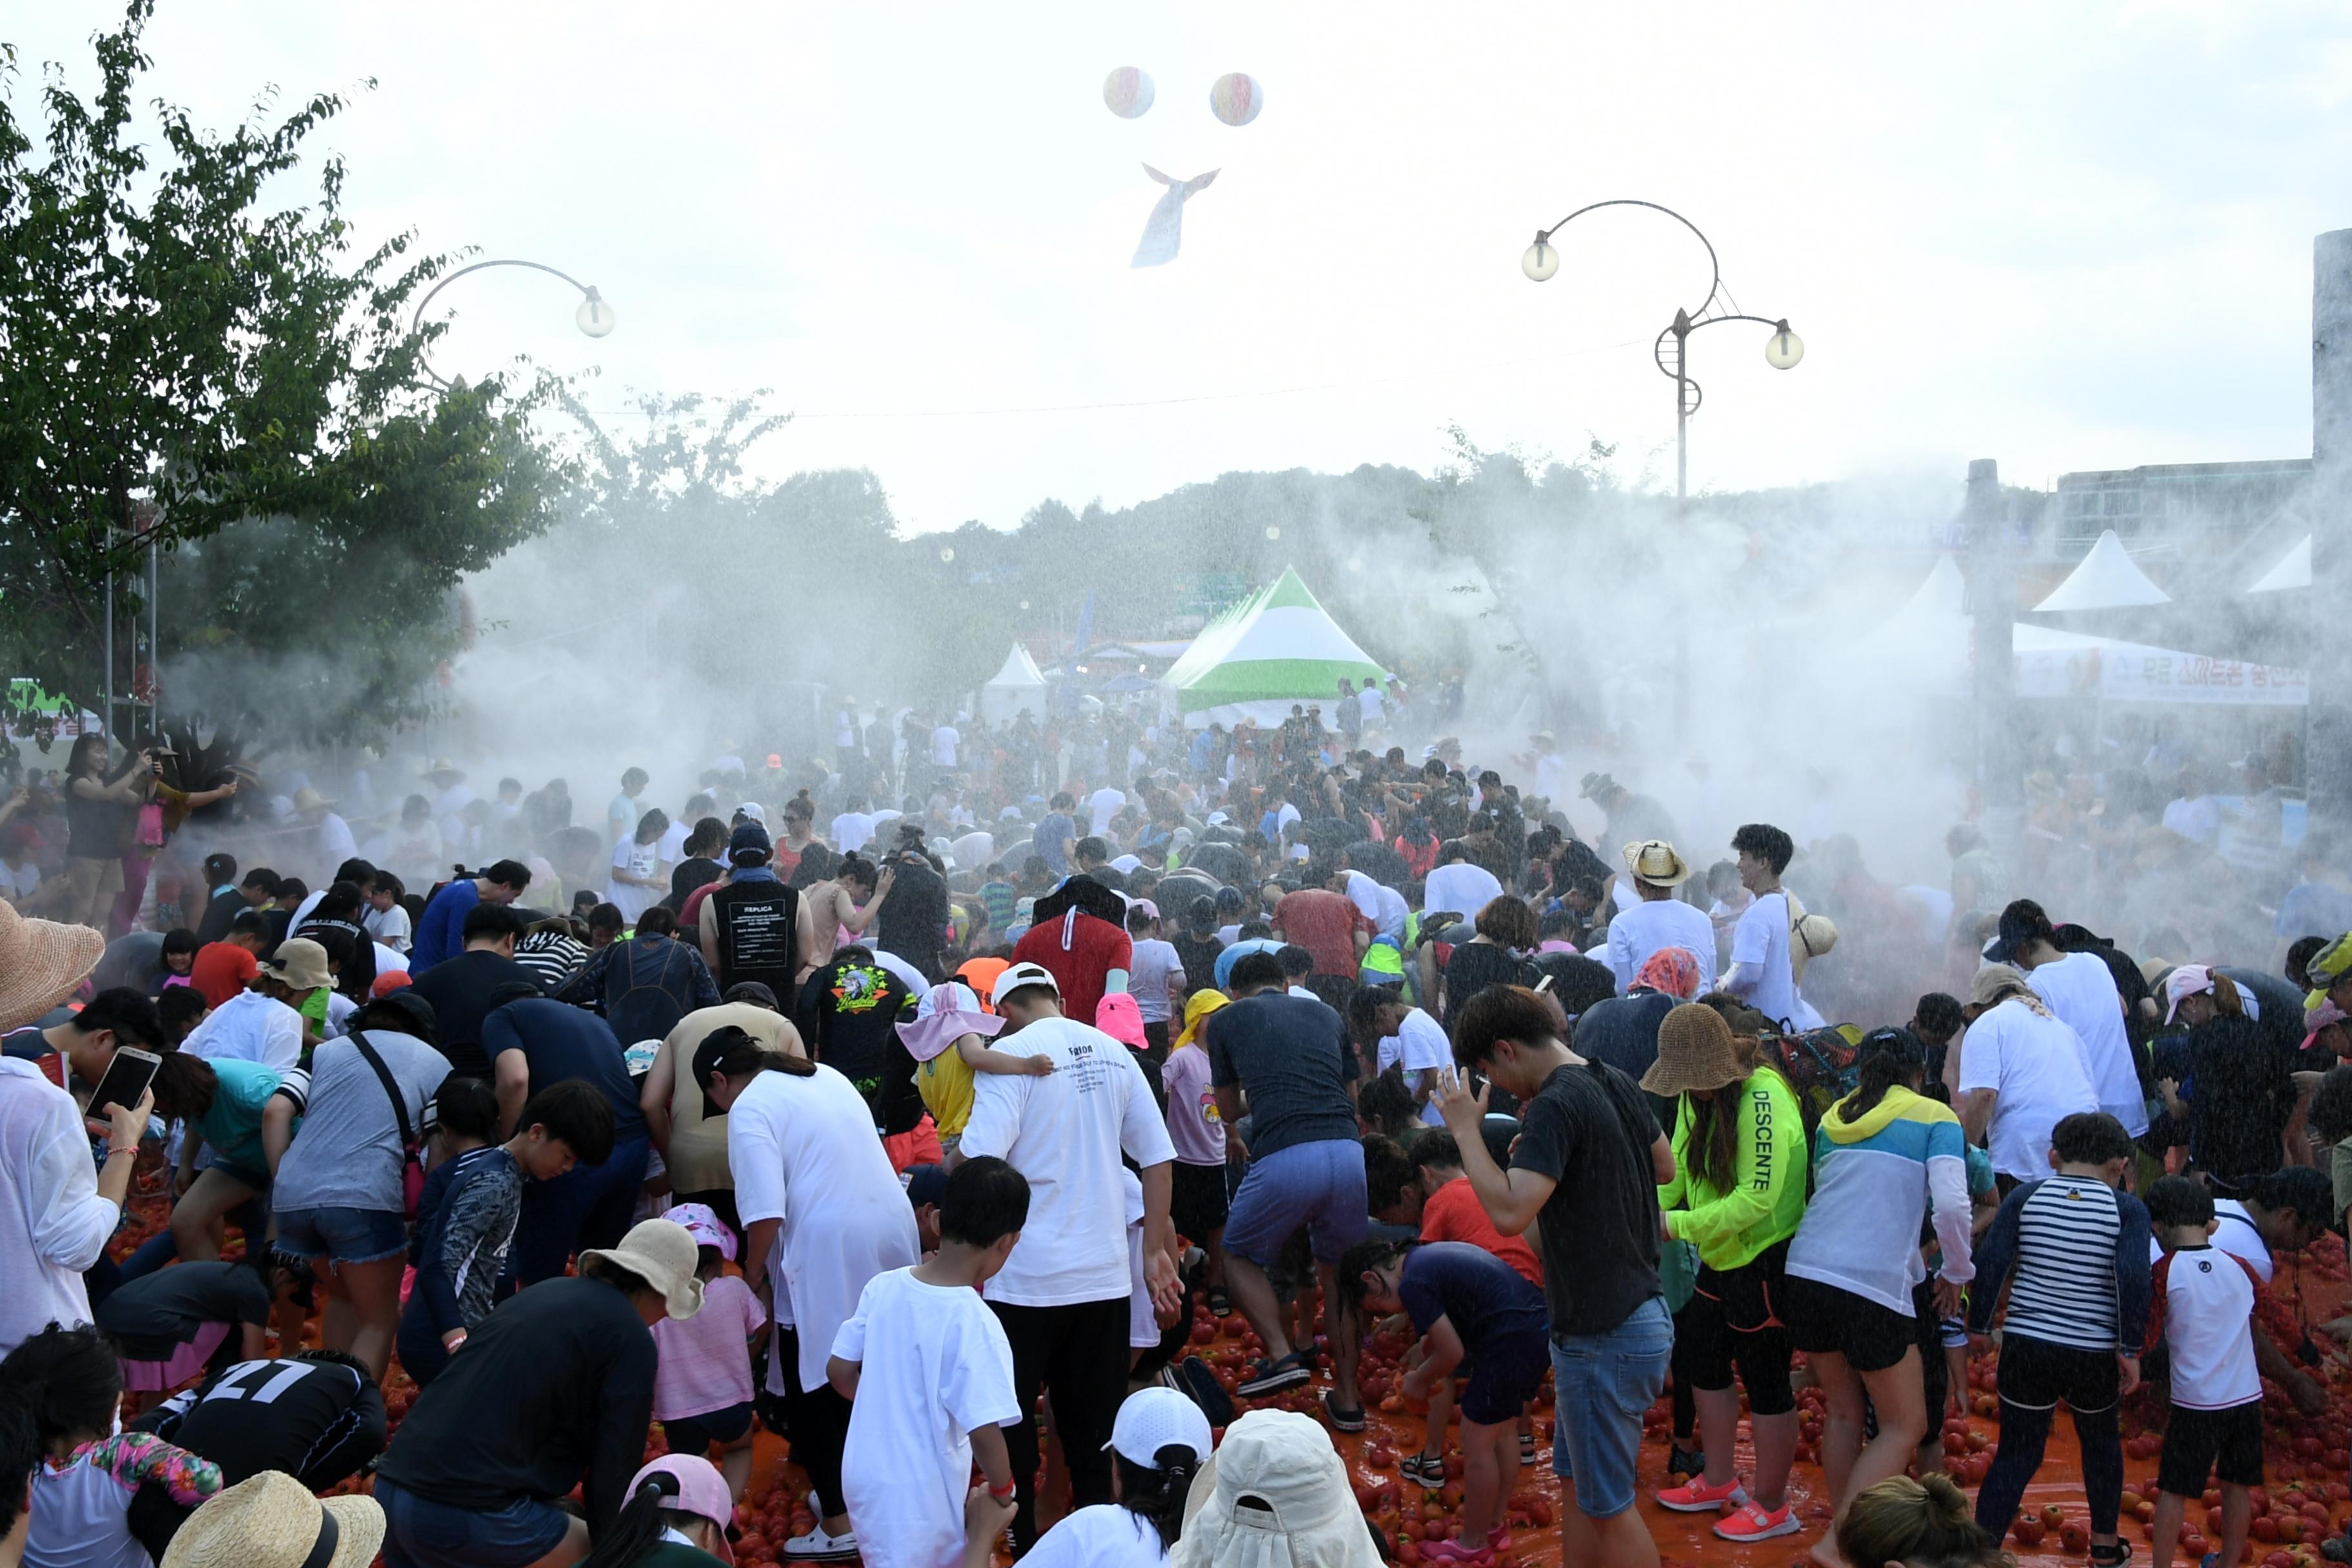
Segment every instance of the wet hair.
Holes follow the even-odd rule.
[[[244,889],[256,889],[263,890],[274,897],[279,881],[278,875],[270,868],[257,867],[247,871],[238,885]]]
[[[208,888],[233,883],[236,876],[238,864],[234,856],[225,853],[217,852],[206,857],[203,864],[203,873]]]
[[[1090,835],[1078,840],[1072,847],[1071,854],[1072,860],[1082,861],[1091,860],[1107,863],[1110,858],[1106,841],[1100,837]]]
[[[194,932],[184,927],[175,927],[164,934],[160,952],[165,957],[181,954],[194,955],[200,946]]]
[[[160,1024],[167,1039],[182,1039],[204,1018],[209,1007],[203,994],[191,985],[173,985],[165,987],[156,999],[156,1007]]]
[[[618,906],[608,902],[600,902],[591,910],[586,922],[590,931],[607,931],[616,933],[625,928],[627,921]]]
[[[638,918],[635,928],[635,935],[640,938],[651,936],[674,936],[678,928],[676,912],[660,903],[647,908]]]
[[[1551,953],[1539,956],[1531,962],[1539,975],[1552,979],[1549,994],[1572,1020],[1617,993],[1614,974],[1605,964],[1580,954]]]
[[[356,922],[363,900],[360,884],[348,880],[337,880],[322,894],[311,915],[311,920],[347,920]]]
[[[1909,1029],[1897,1026],[1876,1029],[1865,1037],[1858,1047],[1856,1060],[1857,1088],[1838,1105],[1838,1114],[1849,1123],[1875,1109],[1889,1089],[1905,1084],[1914,1074],[1925,1071],[1926,1047]]]
[[[296,878],[285,878],[279,879],[273,890],[276,900],[281,902],[290,900],[298,903],[308,896],[310,890],[306,883]]]
[[[789,885],[797,889],[804,889],[834,875],[838,868],[840,858],[829,847],[818,842],[813,841],[800,852],[800,858],[789,880]]]
[[[0,1399],[0,1540],[13,1532],[19,1518],[28,1507],[28,1489],[42,1458],[42,1446],[31,1412],[17,1399]]]
[[[1496,1043],[1507,1039],[1521,1045],[1559,1039],[1560,1031],[1552,1013],[1532,989],[1513,985],[1490,985],[1468,999],[1455,1023],[1454,1050],[1456,1063],[1465,1068],[1480,1068],[1492,1058]]]
[[[2255,1204],[2267,1210],[2291,1212],[2304,1224],[2316,1229],[2328,1227],[2337,1217],[2333,1200],[2333,1185],[2328,1173],[2312,1166],[2287,1166],[2264,1174],[2240,1178],[2235,1182],[2236,1194],[2242,1202]]]
[[[43,1330],[22,1342],[0,1362],[0,1403],[13,1399],[27,1409],[41,1444],[103,1436],[112,1428],[121,1392],[121,1374],[113,1342],[91,1324],[70,1328],[52,1321]]]
[[[697,821],[683,847],[688,855],[711,854],[726,847],[729,837],[728,825],[715,816],[705,816]]]
[[[435,1119],[442,1131],[486,1142],[497,1142],[500,1119],[495,1087],[488,1081],[480,1078],[452,1076],[441,1083],[433,1099]],[[523,1125],[530,1125],[527,1115]]]
[[[2017,946],[2021,947],[2038,942],[2046,942],[2054,947],[2059,945],[2054,927],[2041,905],[2030,899],[2020,899],[2011,901],[2003,910],[2000,917],[2003,921],[2014,921],[2024,926],[2024,932]]]
[[[1146,1467],[1114,1450],[1114,1458],[1119,1483],[1119,1505],[1150,1523],[1160,1538],[1163,1556],[1181,1537],[1186,1502],[1195,1477],[1202,1467],[1202,1458],[1186,1446],[1171,1444],[1157,1449],[1152,1466]]]
[[[1477,916],[1475,924],[1477,933],[1504,947],[1517,950],[1532,949],[1540,940],[1538,926],[1533,910],[1525,900],[1506,895],[1491,900]]]
[[[467,912],[461,929],[461,940],[468,944],[479,940],[511,937],[519,940],[526,929],[526,921],[520,912],[509,905],[479,903]]]
[[[154,1098],[154,1112],[168,1121],[201,1121],[211,1109],[217,1091],[217,1077],[211,1061],[174,1049],[161,1055],[152,1086]]]
[[[1362,1283],[1363,1274],[1385,1269],[1404,1258],[1413,1243],[1372,1236],[1348,1247],[1334,1268],[1334,1286],[1347,1310],[1360,1319],[1366,1292]]]
[[[1776,877],[1784,872],[1794,855],[1794,846],[1790,835],[1779,827],[1767,824],[1752,823],[1741,826],[1736,832],[1731,841],[1734,850],[1750,854],[1768,864]]]
[[[656,842],[668,830],[670,820],[667,813],[656,806],[643,814],[634,830],[633,838],[635,843],[644,844]]]
[[[1409,1159],[1417,1173],[1433,1166],[1459,1169],[1463,1163],[1459,1144],[1450,1131],[1441,1128],[1432,1128],[1419,1134],[1408,1151]]]
[[[614,1140],[614,1121],[612,1109],[602,1092],[583,1079],[572,1079],[555,1081],[530,1096],[517,1120],[518,1131],[542,1125],[549,1139],[566,1144],[582,1165],[599,1165],[610,1158]]]
[[[153,1000],[142,991],[129,987],[113,987],[98,992],[69,1022],[79,1032],[86,1035],[112,1031],[120,1043],[156,1051],[166,1047],[163,1026]]]
[[[1360,1087],[1357,1108],[1360,1116],[1381,1134],[1395,1137],[1410,1131],[1420,1124],[1420,1110],[1399,1067],[1391,1066],[1389,1069],[1370,1075]]]
[[[2052,1129],[2052,1145],[2062,1163],[2102,1164],[2131,1158],[2135,1148],[2131,1137],[2116,1117],[2105,1112],[2078,1112],[2061,1119]]]
[[[1281,967],[1286,981],[1312,974],[1315,968],[1315,960],[1311,950],[1295,943],[1288,943],[1277,949],[1274,956]]]
[[[677,1477],[665,1471],[654,1471],[644,1476],[632,1489],[623,1507],[601,1533],[593,1549],[582,1563],[582,1568],[627,1568],[644,1560],[673,1525],[692,1525],[704,1517],[679,1506],[680,1483]],[[642,1283],[624,1270],[610,1269],[603,1276],[610,1282],[629,1288]],[[718,1519],[709,1522],[723,1530],[730,1521]]]
[[[406,892],[404,883],[397,875],[387,869],[378,868],[371,879],[371,892],[388,894],[397,902]]]
[[[2150,1185],[2144,1198],[2152,1225],[2164,1227],[2201,1226],[2214,1220],[2216,1212],[2213,1198],[2204,1184],[2192,1177],[2172,1173],[2159,1178]]]
[[[1278,955],[1260,950],[1244,954],[1236,961],[1230,973],[1228,991],[1234,994],[1246,990],[1284,987],[1287,977]]]
[[[738,1026],[727,1025],[706,1035],[693,1054],[698,1062],[703,1051],[715,1046],[717,1053],[710,1061],[708,1072],[734,1078],[763,1070],[775,1070],[797,1077],[814,1077],[816,1064],[771,1048]],[[700,1086],[708,1093],[708,1075]]]
[[[1362,1139],[1362,1157],[1369,1214],[1379,1215],[1402,1201],[1403,1188],[1414,1179],[1415,1171],[1402,1144],[1393,1137],[1377,1132]]]
[[[1155,921],[1156,917],[1139,904],[1128,910],[1126,920],[1126,927],[1130,933],[1139,933],[1149,930]]]
[[[835,870],[835,876],[841,880],[854,882],[867,888],[874,888],[878,880],[879,872],[876,863],[854,851],[842,854]]]
[[[1916,1479],[1899,1476],[1876,1483],[1856,1495],[1835,1522],[1840,1554],[1850,1563],[1904,1563],[1915,1568],[1991,1568],[2010,1562],[1989,1531],[1976,1522],[1972,1503],[1947,1476],[1937,1471]]]
[[[1945,993],[1928,993],[1921,995],[1915,1007],[1915,1019],[1925,1028],[1948,1041],[1965,1027],[1965,1014],[1958,999]]]
[[[2306,991],[2315,987],[2307,967],[2311,959],[2329,945],[2331,939],[2316,936],[2307,936],[2297,940],[2287,949],[2284,968],[2284,976],[2298,987]]]
[[[2305,1113],[2309,1125],[2332,1144],[2352,1136],[2352,1064],[2340,1064],[2326,1071]]]
[[[1024,1227],[1030,1209],[1031,1186],[1022,1173],[1000,1157],[979,1156],[962,1162],[948,1175],[940,1205],[940,1228],[942,1240],[950,1239],[976,1247],[987,1247]]]
[[[633,766],[625,771],[621,781],[625,790],[633,791],[649,783],[649,776],[644,769]]]
[[[1359,987],[1350,997],[1346,1016],[1351,1036],[1360,1043],[1369,1042],[1378,1032],[1380,1010],[1390,1005],[1408,1006],[1399,987],[1386,984],[1366,984]]]

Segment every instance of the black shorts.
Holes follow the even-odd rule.
[[[1515,1421],[1538,1392],[1552,1363],[1549,1333],[1531,1329],[1523,1334],[1503,1337],[1481,1345],[1474,1359],[1457,1408],[1464,1420],[1491,1426]]]
[[[1836,1286],[1801,1277],[1789,1277],[1784,1283],[1784,1311],[1794,1347],[1809,1353],[1840,1354],[1857,1373],[1875,1373],[1895,1366],[1918,1342],[1918,1323],[1915,1318],[1895,1313],[1879,1303]]]
[[[1780,1315],[1788,1241],[1782,1241],[1736,1269],[1719,1272],[1701,1265],[1692,1300],[1678,1317],[1678,1351],[1687,1345],[1686,1363],[1695,1389],[1716,1391],[1731,1388],[1735,1363],[1753,1415],[1784,1415],[1795,1406],[1790,1378],[1791,1348],[1788,1327]]]
[[[1225,1166],[1194,1165],[1180,1161],[1172,1163],[1171,1209],[1171,1221],[1177,1233],[1190,1242],[1205,1246],[1210,1236],[1225,1226],[1229,1209]]]
[[[740,1439],[751,1428],[754,1413],[753,1405],[748,1402],[690,1416],[663,1420],[665,1438],[672,1453],[703,1456],[712,1443],[728,1444]]]
[[[2003,1337],[1999,1361],[1997,1382],[2000,1402],[2025,1409],[2052,1410],[2062,1398],[2076,1413],[2096,1414],[2116,1406],[2120,1397],[2120,1369],[2114,1350],[2090,1351],[2011,1333]]]
[[[2218,1479],[2225,1485],[2261,1486],[2263,1477],[2262,1405],[2258,1400],[2218,1410],[2193,1409],[2174,1405],[2167,1423],[2158,1476],[2158,1489],[2176,1496],[2193,1499],[2202,1495],[2209,1474],[2218,1467]]]
[[[1920,1354],[1925,1403],[1930,1434],[1940,1429],[1949,1393],[1948,1365],[1944,1340],[1944,1324],[1937,1315],[1934,1275],[1916,1287],[1913,1293],[1915,1338]]]

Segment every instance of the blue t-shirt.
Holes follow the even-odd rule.
[[[461,878],[447,884],[433,895],[417,920],[412,938],[411,973],[420,972],[464,950],[463,927],[467,915],[480,903],[478,888],[472,878]]]
[[[1406,1256],[1398,1294],[1417,1331],[1425,1332],[1440,1317],[1448,1320],[1467,1352],[1475,1356],[1482,1347],[1513,1336],[1548,1336],[1550,1324],[1542,1293],[1500,1257],[1473,1244],[1440,1241],[1414,1247]]]
[[[1320,1002],[1268,990],[1209,1014],[1204,1029],[1213,1087],[1240,1086],[1248,1098],[1251,1127],[1247,1143],[1253,1159],[1262,1161],[1287,1147],[1315,1142],[1360,1140],[1360,1128],[1346,1086],[1359,1077],[1358,1059],[1339,1014]]]
[[[1069,873],[1068,850],[1076,838],[1076,825],[1072,817],[1060,812],[1047,814],[1039,821],[1033,834],[1032,846],[1034,850],[1045,863],[1049,870],[1057,878],[1066,876]]]
[[[565,1079],[579,1079],[601,1091],[614,1110],[615,1144],[645,1136],[646,1131],[635,1082],[628,1074],[623,1047],[608,1024],[593,1015],[551,999],[516,1001],[495,1009],[482,1022],[482,1046],[494,1068],[500,1054],[520,1049],[528,1062],[531,1091]]]
[[[1221,991],[1229,989],[1232,970],[1240,958],[1253,952],[1278,952],[1284,944],[1272,939],[1260,938],[1236,942],[1227,945],[1215,961],[1213,971],[1214,986]]]
[[[2291,940],[2311,935],[2332,940],[2352,930],[2352,893],[2324,883],[2302,882],[2290,890],[2282,901],[2274,921],[2274,936]]]

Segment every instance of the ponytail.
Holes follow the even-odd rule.
[[[1876,1030],[1864,1039],[1858,1050],[1857,1088],[1837,1106],[1839,1116],[1849,1123],[1870,1112],[1882,1101],[1888,1089],[1904,1084],[1915,1073],[1924,1070],[1926,1060],[1924,1045],[1906,1028],[1892,1027]]]
[[[1119,1482],[1121,1505],[1150,1523],[1158,1533],[1163,1555],[1175,1545],[1181,1534],[1186,1503],[1194,1479],[1203,1461],[1187,1446],[1173,1443],[1158,1448],[1152,1467],[1142,1466],[1114,1450]]]
[[[747,1076],[763,1070],[774,1070],[796,1077],[813,1077],[816,1065],[808,1059],[773,1051],[740,1026],[730,1024],[706,1036],[695,1056],[716,1044],[718,1054],[709,1062],[709,1070],[732,1078]]]
[[[583,1561],[581,1568],[631,1568],[659,1542],[666,1524],[661,1515],[666,1506],[677,1500],[679,1484],[675,1477],[660,1470],[643,1477],[612,1522],[604,1529],[590,1554]]]

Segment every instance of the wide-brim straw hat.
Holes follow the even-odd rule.
[[[179,1528],[162,1560],[163,1568],[367,1568],[379,1552],[386,1528],[382,1507],[371,1497],[358,1494],[320,1499],[289,1474],[265,1470],[219,1492],[198,1507]]]
[[[703,1282],[696,1276],[698,1264],[698,1243],[683,1226],[667,1219],[653,1218],[635,1225],[615,1247],[582,1252],[583,1274],[591,1262],[608,1263],[633,1275],[664,1295],[666,1314],[673,1320],[692,1319],[703,1305]]]
[[[1790,950],[1793,982],[1801,984],[1806,964],[1812,959],[1825,955],[1833,950],[1838,937],[1837,928],[1827,916],[1808,912],[1793,922],[1790,932]]]
[[[104,933],[90,927],[25,918],[11,905],[0,900],[0,1030],[16,1028],[43,1016],[67,999],[94,969],[107,948]]]
[[[446,784],[462,782],[466,775],[464,770],[457,768],[450,759],[436,759],[421,775],[424,779]]]
[[[1714,1008],[1686,1002],[1671,1009],[1659,1025],[1656,1058],[1639,1082],[1644,1091],[1664,1098],[1696,1091],[1714,1091],[1745,1080],[1749,1070],[1741,1064],[1731,1026]]]
[[[1678,886],[1690,877],[1690,868],[1670,842],[1659,838],[1625,844],[1621,853],[1629,870],[1639,880],[1661,887]]]

